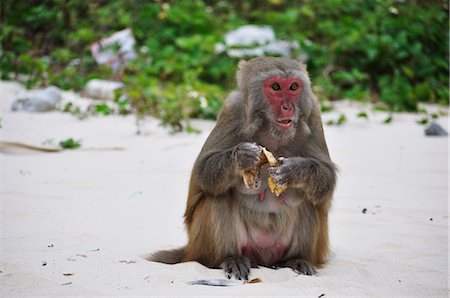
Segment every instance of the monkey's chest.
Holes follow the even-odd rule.
[[[248,235],[247,239],[244,240],[241,247],[241,251],[242,255],[248,257],[252,262],[257,264],[269,266],[281,261],[284,257],[287,251],[288,246],[286,242],[277,232],[271,232],[263,231],[256,229],[250,229]]]

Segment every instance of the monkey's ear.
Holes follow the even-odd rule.
[[[305,59],[299,58],[298,58],[295,60],[299,63],[300,69],[306,72],[307,72],[307,65]]]
[[[238,65],[238,69],[240,70],[244,69],[248,61],[244,60],[240,60]]]

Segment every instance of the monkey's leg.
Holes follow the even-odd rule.
[[[317,275],[317,272],[313,266],[308,262],[303,259],[299,258],[295,258],[287,261],[276,266],[276,268],[290,268],[295,272],[302,275],[307,275],[311,276],[313,275]]]
[[[250,272],[251,264],[250,260],[246,257],[240,256],[236,256],[238,257],[230,257],[224,260],[224,261],[221,265],[221,267],[224,271],[227,278],[229,279],[232,277],[234,277],[239,280],[248,280],[248,279]]]

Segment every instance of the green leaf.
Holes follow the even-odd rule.
[[[357,114],[357,117],[360,118],[368,119],[368,114],[365,112],[361,112]]]
[[[321,108],[321,112],[328,112],[333,110],[333,107],[330,105],[326,103],[321,103],[320,110]]]
[[[383,123],[388,124],[392,123],[393,119],[392,115],[389,115],[388,117],[384,119]]]
[[[418,124],[422,125],[426,125],[429,121],[430,120],[426,117],[423,118],[417,121]]]
[[[64,149],[76,149],[80,147],[81,147],[81,141],[79,140],[75,140],[72,138],[68,138],[70,139],[63,140],[59,142],[60,147]]]
[[[343,125],[347,120],[346,116],[343,114],[341,114],[338,119],[336,124],[339,125]]]
[[[111,114],[111,110],[107,104],[103,103],[101,104],[99,104],[95,105],[95,109],[96,113],[99,113],[105,115],[103,116],[107,116]]]

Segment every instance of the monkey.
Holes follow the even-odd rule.
[[[337,167],[331,160],[324,136],[318,101],[312,90],[305,64],[294,59],[275,57],[259,57],[239,63],[237,74],[237,90],[231,92],[225,101],[215,126],[205,142],[195,162],[192,170],[184,219],[189,241],[183,248],[156,252],[148,260],[170,264],[191,261],[196,261],[210,268],[222,269],[226,277],[242,280],[248,280],[251,268],[262,266],[276,269],[287,267],[302,275],[317,275],[317,268],[321,268],[327,261],[329,253],[328,216],[336,183]],[[278,157],[283,157],[276,167],[262,166],[255,189],[250,189],[243,184],[242,173],[259,163],[262,145]],[[277,184],[288,187],[278,198],[268,190],[267,180],[269,174]]]

